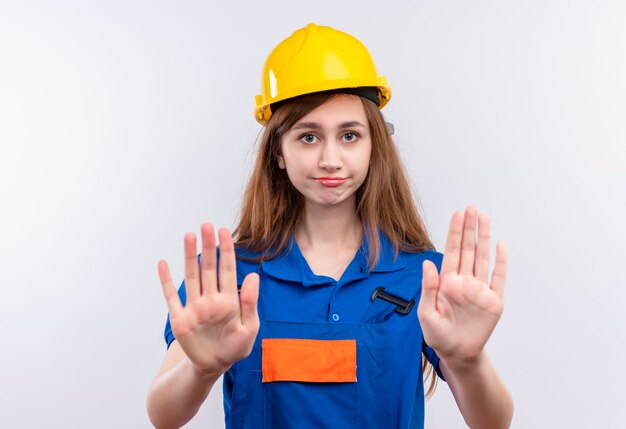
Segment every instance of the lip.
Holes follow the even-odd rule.
[[[338,186],[342,184],[347,180],[346,178],[338,177],[321,177],[319,178],[315,178],[314,180],[324,186],[330,187],[334,187]]]

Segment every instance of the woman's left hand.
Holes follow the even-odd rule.
[[[488,278],[490,255],[490,218],[484,214],[478,215],[477,207],[471,206],[464,212],[455,212],[451,221],[440,275],[432,261],[424,261],[423,266],[422,292],[418,310],[418,316],[426,343],[436,351],[440,358],[470,363],[477,360],[494,329],[503,311],[503,294],[507,263],[507,252],[504,243],[498,242],[496,246],[496,260],[490,284]],[[475,239],[478,225],[478,241]]]

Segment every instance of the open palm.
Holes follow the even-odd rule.
[[[246,357],[250,353],[259,328],[257,309],[259,278],[256,273],[249,274],[244,280],[240,295],[237,290],[236,262],[233,242],[229,232],[223,228],[219,230],[220,247],[219,270],[218,276],[216,246],[213,228],[211,224],[203,224],[201,228],[202,240],[202,251],[199,270],[196,253],[196,236],[190,233],[185,236],[185,282],[187,301],[183,308],[171,278],[166,261],[159,261],[158,269],[163,291],[170,313],[170,320],[173,333],[188,358],[201,370],[216,370],[224,372],[235,362]]]
[[[478,357],[492,333],[503,311],[503,293],[506,274],[507,254],[504,243],[496,243],[496,260],[490,285],[488,279],[490,252],[490,220],[485,214],[479,216],[476,207],[470,206],[464,212],[455,212],[451,221],[440,275],[432,262],[424,261],[423,268],[422,293],[418,310],[418,315],[426,343],[437,351],[440,357],[452,357],[466,361],[470,361]],[[478,223],[478,242],[476,239]]]

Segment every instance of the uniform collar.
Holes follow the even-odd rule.
[[[261,263],[263,271],[273,277],[283,280],[297,282],[301,283],[305,286],[324,284],[330,281],[328,277],[315,275],[311,270],[302,254],[300,249],[295,239],[292,234],[284,250],[277,256],[273,259],[264,261]],[[401,270],[405,266],[401,254],[394,258],[394,249],[387,237],[379,230],[380,248],[380,252],[379,261],[371,272],[389,272]],[[368,244],[365,234],[363,236],[363,243],[356,255],[355,259],[346,270],[350,270],[355,264],[359,264],[353,269],[358,273],[362,273],[361,277],[365,277],[370,274],[367,272],[368,262],[367,258],[368,252]]]
[[[373,269],[372,272],[388,272],[397,271],[404,268],[405,264],[399,251],[396,258],[393,246],[385,234],[378,230],[378,234],[380,242],[379,254],[379,258],[378,262]],[[363,244],[361,247],[361,255],[368,255],[368,243],[365,234],[363,236]],[[364,256],[365,267],[366,269],[368,264],[366,256]]]

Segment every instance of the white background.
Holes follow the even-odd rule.
[[[159,258],[169,261],[175,278],[182,279],[182,236],[206,221],[233,228],[260,128],[252,118],[253,96],[258,93],[261,65],[272,48],[295,30],[313,21],[352,33],[367,45],[393,89],[393,98],[383,112],[396,128],[396,137],[436,246],[442,249],[451,213],[472,203],[493,217],[493,236],[508,243],[511,258],[505,312],[487,348],[515,398],[514,428],[624,428],[625,343],[624,287],[626,183],[626,4],[618,0],[430,1],[409,2],[349,1],[282,2],[136,1],[0,1],[0,426],[8,428],[149,428],[145,407],[145,394],[166,350],[162,337],[166,313],[156,269]],[[427,404],[427,428],[465,427],[446,385]],[[215,389],[189,428],[222,427],[221,388]]]

